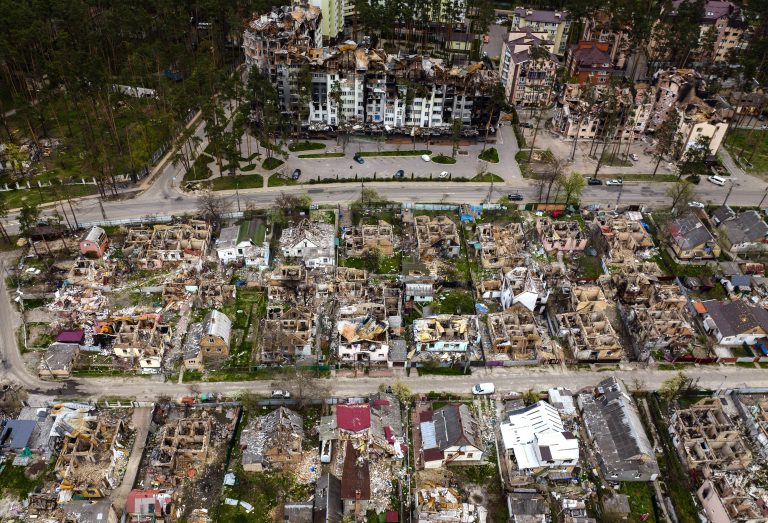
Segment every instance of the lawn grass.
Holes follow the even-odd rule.
[[[274,157],[270,157],[263,160],[262,167],[266,170],[270,171],[275,169],[282,165],[283,165],[284,161],[280,159]]]
[[[498,163],[499,159],[498,152],[496,148],[489,148],[479,153],[481,154],[477,157],[481,160],[486,161],[492,163]]]
[[[323,149],[327,146],[322,143],[305,141],[303,142],[293,143],[288,146],[289,151],[293,152],[297,152],[315,150],[319,150]]]
[[[447,164],[451,165],[456,163],[456,159],[442,154],[440,154],[433,157],[432,158],[432,162],[440,164]]]
[[[670,174],[623,174],[618,176],[624,179],[622,181],[633,181],[656,182],[669,182],[673,183],[678,181],[678,176]]]
[[[426,154],[431,156],[432,150],[402,150],[398,151],[367,151],[356,153],[356,156],[365,157],[386,157],[409,156],[420,156]]]
[[[589,256],[585,254],[582,254],[577,261],[579,277],[589,280],[596,280],[599,276],[603,274],[601,260],[599,256]]]
[[[183,181],[187,182],[203,180],[210,177],[211,173],[207,166],[211,159],[208,155],[201,153],[196,158],[190,170],[186,172],[183,178]]]
[[[673,260],[666,248],[659,248],[659,254],[650,260],[656,261],[661,269],[671,275],[684,277],[693,276],[697,277],[706,276],[711,276],[713,271],[708,265],[701,265],[679,264]]]
[[[268,187],[274,187],[289,186],[296,185],[298,182],[281,173],[276,173],[268,177]]]
[[[657,370],[670,371],[683,370],[688,369],[689,365],[682,363],[659,363],[657,366]]]
[[[470,181],[477,182],[502,182],[504,181],[502,177],[496,174],[488,172],[484,172],[473,177]]]
[[[305,159],[312,159],[335,158],[340,158],[345,156],[345,153],[339,152],[334,152],[330,153],[322,153],[304,154],[298,155],[298,158]]]
[[[43,481],[43,475],[36,479],[30,479],[25,474],[25,467],[12,465],[10,461],[7,461],[0,475],[0,498],[7,496],[12,496],[21,500],[26,498],[28,494],[34,491]]]
[[[263,188],[263,177],[257,173],[252,175],[228,176],[214,178],[210,183],[211,190],[216,191],[241,189],[256,188]]]
[[[743,156],[746,162],[741,162],[748,172],[768,173],[768,130],[733,129],[725,144],[728,150],[735,160],[739,161]],[[752,167],[745,165],[750,156],[752,157],[751,161]]]
[[[457,289],[452,289],[443,293],[432,305],[432,310],[438,314],[472,314],[475,310],[475,301],[471,292],[467,290]]]
[[[652,523],[656,521],[652,498],[652,490],[649,483],[643,482],[622,482],[620,485],[620,493],[628,495],[631,512],[627,521],[634,522],[646,521]],[[642,518],[647,514],[647,519]]]
[[[47,187],[40,189],[22,189],[9,191],[0,193],[0,197],[9,209],[13,209],[21,207],[26,201],[35,204],[40,204],[65,199],[65,195],[71,198],[76,198],[98,194],[98,188],[94,185],[70,185],[63,187],[54,185],[53,187]]]
[[[466,374],[462,368],[450,367],[424,366],[422,367],[418,367],[419,376],[428,375],[457,376]]]
[[[533,163],[551,163],[554,159],[554,155],[550,150],[546,150],[534,149],[533,153],[534,157]],[[526,149],[517,152],[515,156],[516,161],[519,163],[523,162],[528,163],[530,155],[530,149]]]

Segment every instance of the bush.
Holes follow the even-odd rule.
[[[274,157],[270,157],[265,159],[262,165],[263,168],[269,171],[273,170],[280,166],[284,163],[283,160]]]
[[[294,152],[325,149],[323,148],[327,147],[323,143],[311,142],[306,141],[304,142],[293,143],[288,146],[289,151]]]
[[[456,159],[452,158],[452,157],[441,154],[432,157],[432,162],[440,164],[454,164],[456,163]]]
[[[492,163],[498,163],[499,159],[498,152],[496,148],[489,148],[484,151],[479,155],[479,159],[485,161]]]

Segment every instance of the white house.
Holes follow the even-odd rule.
[[[768,312],[761,306],[751,306],[747,302],[740,300],[728,302],[722,302],[715,300],[708,300],[700,304],[705,310],[702,314],[704,327],[707,332],[715,337],[719,345],[728,346],[740,346],[745,343],[749,345],[754,344],[758,339],[768,337]]]
[[[500,424],[500,430],[506,455],[510,460],[513,456],[518,469],[525,470],[546,467],[566,467],[576,465],[579,459],[579,446],[578,441],[574,434],[564,429],[558,410],[544,401],[540,401],[534,405],[514,412],[509,416],[509,420]]]
[[[305,220],[283,232],[280,243],[283,256],[290,258],[302,258],[307,268],[314,268],[324,266],[331,266],[335,264],[335,226],[324,222]]]
[[[251,267],[256,267],[263,269],[267,268],[269,261],[269,245],[266,241],[260,246],[255,245],[253,241],[249,238],[239,241],[240,231],[240,227],[236,226],[230,226],[222,229],[218,239],[215,245],[218,257],[225,265],[237,261],[244,261],[245,265]]]
[[[473,464],[481,464],[483,457],[483,453],[479,426],[466,404],[449,404],[435,411],[428,411],[420,413],[420,428],[422,444],[420,459],[424,468],[438,468],[452,463]]]

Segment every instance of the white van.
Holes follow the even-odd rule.
[[[473,386],[472,391],[473,395],[489,395],[495,393],[495,385],[492,383],[480,383]]]
[[[331,463],[332,447],[333,440],[323,440],[321,443],[321,451],[320,462],[325,464],[325,463]]]
[[[724,186],[726,180],[723,178],[719,176],[715,175],[708,176],[708,180],[712,183],[719,186]]]

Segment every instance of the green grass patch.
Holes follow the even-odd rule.
[[[26,467],[12,465],[10,461],[6,461],[3,469],[0,475],[0,497],[9,496],[13,496],[21,500],[26,498],[28,494],[34,491],[38,486],[42,484],[44,473],[37,478],[31,479],[25,475]]]
[[[33,204],[42,204],[65,199],[65,197],[76,198],[98,194],[98,188],[94,185],[77,185],[59,186],[55,185],[52,187],[47,187],[40,189],[25,189],[13,190],[1,193],[0,196],[10,210],[21,207],[25,202],[29,202]]]
[[[365,157],[386,157],[409,156],[420,156],[426,154],[431,156],[432,150],[402,150],[398,151],[396,150],[394,151],[367,151],[356,153],[356,156]]]
[[[733,129],[725,144],[728,150],[736,161],[740,163],[748,172],[768,173],[768,130]],[[751,163],[751,168],[747,163]],[[749,159],[751,155],[751,162]]]
[[[596,280],[599,276],[603,274],[601,260],[599,256],[589,256],[583,253],[577,260],[577,271],[578,277],[590,280]]]
[[[472,314],[475,310],[475,301],[471,291],[460,289],[452,289],[440,295],[432,305],[433,312],[440,314]]]
[[[481,154],[477,157],[481,160],[486,161],[492,163],[499,163],[499,157],[498,152],[496,148],[489,148],[479,153]]]
[[[680,363],[660,363],[656,366],[658,370],[668,371],[672,371],[683,370],[687,369],[689,366],[688,364]]]
[[[472,178],[471,181],[476,182],[502,182],[504,181],[502,177],[496,174],[489,172],[486,172],[479,174]]]
[[[334,152],[330,153],[322,153],[306,154],[298,155],[298,158],[305,159],[311,159],[334,158],[340,158],[345,156],[345,153],[339,152]]]
[[[620,485],[620,493],[628,495],[631,512],[627,521],[634,522],[646,521],[652,523],[656,521],[652,497],[652,491],[649,483],[641,482],[622,482]],[[643,519],[643,515],[647,515],[647,519]]]
[[[667,249],[663,247],[659,249],[659,254],[650,260],[657,262],[661,269],[671,275],[684,277],[691,276],[699,277],[706,276],[712,276],[713,272],[709,266],[703,265],[679,264],[673,260]]]
[[[229,176],[214,178],[210,183],[211,190],[216,191],[241,189],[256,188],[263,188],[263,177],[258,174],[253,174],[251,175]]]
[[[283,165],[284,161],[275,157],[270,157],[263,160],[262,167],[266,170],[270,171],[275,169],[280,166]]]
[[[546,150],[534,149],[533,154],[533,163],[551,163],[554,159],[554,155],[550,150]],[[516,153],[515,158],[518,163],[529,163],[530,153],[530,149],[524,149],[526,150],[521,150]]]
[[[189,171],[187,171],[182,180],[187,182],[205,180],[211,176],[211,172],[207,166],[211,159],[208,155],[201,153],[194,161]]]
[[[674,182],[678,181],[677,175],[667,174],[624,174],[617,176],[623,178],[624,181],[632,181],[655,182]]]
[[[433,157],[432,158],[432,162],[440,164],[447,164],[451,165],[456,163],[456,159],[450,156],[440,154]]]
[[[607,166],[630,167],[633,165],[631,161],[622,157],[622,155],[603,153],[602,158],[601,165]]]
[[[327,146],[322,143],[305,141],[303,142],[293,143],[288,146],[289,151],[293,152],[297,152],[315,150],[319,150],[323,149]]]
[[[268,177],[268,187],[273,187],[290,186],[295,185],[299,182],[281,173],[276,173]]]
[[[442,367],[431,365],[426,365],[418,368],[419,376],[426,375],[431,375],[454,376],[465,375],[465,371],[461,368],[453,367]]]

